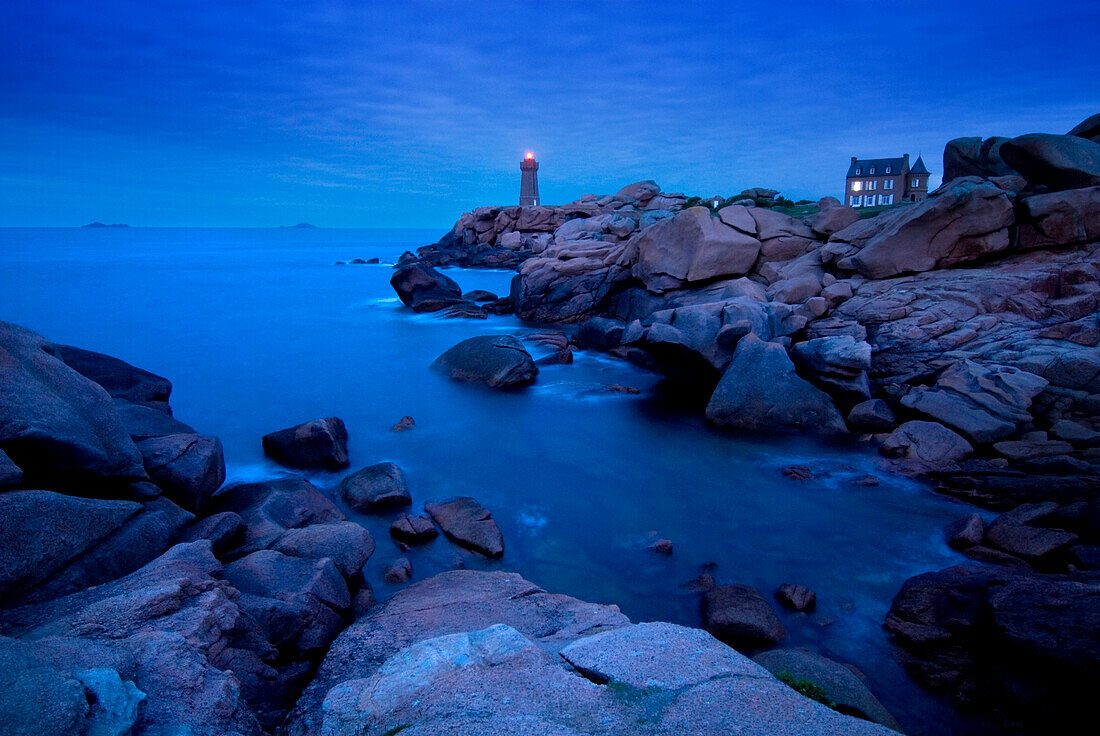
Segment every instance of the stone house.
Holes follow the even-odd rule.
[[[853,157],[846,177],[845,192],[842,201],[854,207],[867,207],[920,201],[927,197],[929,172],[920,156],[910,168],[909,153],[897,158],[859,159]]]

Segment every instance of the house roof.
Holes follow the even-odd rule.
[[[923,161],[922,157],[918,156],[917,160],[911,168],[910,173],[915,174],[930,174]]]
[[[853,162],[850,167],[847,174],[848,178],[859,176],[869,176],[869,168],[876,168],[875,176],[884,175],[887,167],[891,167],[891,174],[902,174],[905,160],[903,156],[896,158],[868,159],[858,159]],[[860,174],[856,173],[856,168],[860,168]]]

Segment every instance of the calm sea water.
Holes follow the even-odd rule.
[[[436,231],[252,229],[0,229],[0,318],[28,326],[51,339],[111,354],[172,379],[175,416],[224,442],[230,481],[276,477],[286,472],[263,459],[262,434],[317,417],[339,415],[348,425],[353,469],[388,459],[406,469],[415,503],[471,494],[492,511],[506,538],[504,561],[491,563],[440,540],[406,553],[398,552],[387,532],[390,518],[348,514],[369,528],[379,545],[366,571],[380,597],[393,592],[380,578],[391,560],[405,554],[419,579],[454,566],[515,570],[548,590],[620,606],[633,620],[663,620],[699,625],[699,599],[683,585],[712,562],[717,581],[750,584],[767,595],[783,581],[804,584],[817,591],[820,610],[812,616],[783,614],[789,645],[804,646],[857,666],[869,676],[871,687],[911,733],[957,733],[965,728],[951,708],[918,690],[902,673],[880,625],[890,602],[908,576],[964,561],[943,544],[940,528],[968,511],[918,484],[881,473],[876,454],[866,447],[791,436],[729,435],[707,429],[696,414],[679,412],[653,399],[657,378],[627,364],[582,351],[573,365],[543,367],[534,387],[509,394],[449,382],[427,369],[434,357],[467,336],[530,331],[512,317],[453,321],[404,309],[388,284],[391,264],[401,252],[438,239]],[[483,288],[506,294],[512,273],[450,270],[464,289]],[[821,466],[829,476],[799,483],[781,476],[781,467],[795,463]],[[664,558],[645,549],[658,536],[673,540],[676,553]],[[416,430],[395,434],[389,428],[405,414],[416,418]],[[329,494],[341,476],[321,474],[309,478]],[[337,260],[380,257],[382,265],[334,266]],[[638,397],[605,390],[613,382],[642,389]],[[851,481],[871,473],[882,478],[878,487],[859,487]]]

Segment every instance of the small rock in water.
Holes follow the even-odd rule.
[[[785,466],[782,470],[782,474],[786,477],[799,481],[809,480],[814,478],[814,473],[808,466],[800,465]]]
[[[794,584],[784,583],[777,588],[774,593],[775,597],[788,609],[801,612],[812,612],[816,607],[816,593],[804,586]]]
[[[732,584],[719,586],[707,592],[703,598],[703,614],[704,628],[717,638],[738,649],[768,648],[786,637],[786,632],[772,608],[757,591],[749,586]]]
[[[340,485],[341,495],[344,501],[355,509],[369,513],[376,513],[411,505],[411,498],[404,473],[397,465],[391,462],[384,462],[364,468],[345,478]]]
[[[407,558],[397,558],[384,574],[384,579],[388,582],[398,584],[407,582],[411,578],[413,573],[411,564]]]
[[[492,388],[509,389],[533,383],[538,373],[538,368],[518,339],[509,335],[487,335],[467,339],[450,348],[432,363],[431,368],[457,381],[483,383]]]
[[[333,470],[347,467],[349,463],[347,452],[347,433],[344,423],[339,418],[331,417],[324,419],[316,420],[265,435],[262,441],[265,454],[280,464],[303,469],[321,468]]]
[[[535,361],[536,365],[544,366],[545,365],[566,365],[574,363],[574,356],[571,349],[567,348],[542,357]]]
[[[875,487],[880,485],[880,479],[873,475],[867,475],[856,478],[852,481],[852,485],[868,487]]]
[[[489,511],[473,498],[463,497],[445,503],[427,504],[425,510],[440,527],[446,536],[455,543],[491,558],[500,558],[504,553],[503,539],[501,533]]]
[[[712,589],[717,586],[714,578],[708,573],[704,573],[683,585],[688,589],[697,592],[704,592]]]
[[[415,420],[410,416],[404,416],[401,420],[392,427],[391,431],[397,432],[401,432],[413,429],[416,425]]]
[[[439,535],[429,516],[413,516],[405,513],[391,524],[390,533],[394,539],[407,544],[423,544],[430,541]]]
[[[659,539],[648,547],[649,549],[657,553],[668,556],[673,554],[673,544],[671,540],[667,539]]]
[[[618,383],[608,384],[608,389],[613,392],[617,392],[627,394],[639,394],[641,393],[639,389],[635,387],[623,385]]]
[[[497,300],[498,296],[490,291],[477,289],[466,292],[462,296],[462,298],[472,302],[492,302]]]

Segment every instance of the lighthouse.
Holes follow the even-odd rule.
[[[527,152],[525,157],[521,162],[520,166],[521,170],[521,177],[520,206],[535,206],[539,205],[539,198],[537,176],[538,162],[535,160],[532,152]]]

